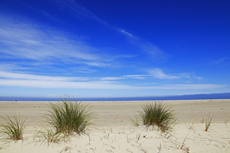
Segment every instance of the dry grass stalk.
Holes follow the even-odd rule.
[[[1,126],[1,131],[0,129],[1,133],[2,133],[8,136],[9,139],[16,140],[22,140],[23,138],[24,131],[27,125],[25,124],[26,120],[27,119],[23,119],[15,115],[11,117],[10,116],[2,117],[4,121],[3,125],[2,123]]]
[[[210,113],[209,115],[205,120],[205,131],[209,131],[208,130],[211,125],[212,120],[212,116],[210,116]]]
[[[140,111],[138,118],[135,119],[137,120],[133,120],[133,123],[137,125],[139,124],[138,121],[138,119],[142,121],[142,124],[148,126],[146,127],[153,126],[157,126],[160,130],[164,132],[170,129],[170,128],[175,121],[174,115],[171,110],[170,108],[166,107],[167,106],[161,103],[150,103],[142,106],[142,111]]]
[[[70,100],[72,99],[62,99],[62,103],[60,104],[50,104],[50,109],[48,114],[46,114],[46,117],[48,122],[51,126],[55,128],[57,134],[58,133],[63,133],[66,135],[70,135],[74,133],[75,132],[78,134],[84,133],[87,126],[88,126],[93,123],[90,122],[92,118],[92,113],[88,111],[88,105],[83,105],[79,102],[74,102]]]

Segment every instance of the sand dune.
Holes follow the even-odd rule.
[[[131,152],[135,153],[140,152],[159,152],[163,153],[174,152],[204,153],[230,152],[230,100],[186,100],[181,101],[164,101],[162,102],[172,107],[177,118],[177,122],[171,132],[163,133],[156,129],[148,129],[144,126],[134,127],[129,119],[134,118],[140,108],[141,104],[147,103],[147,101],[133,101],[111,102],[83,102],[83,104],[88,104],[92,112],[96,113],[96,117],[93,121],[96,125],[89,127],[86,134],[79,136],[77,135],[73,136],[67,140],[56,143],[52,143],[49,145],[43,141],[44,139],[35,136],[38,130],[45,126],[44,119],[44,114],[47,113],[48,106],[48,102],[0,102],[0,115],[11,115],[16,114],[22,117],[26,117],[29,124],[25,132],[24,139],[16,142],[3,139],[4,135],[0,135],[1,139],[0,144],[0,152],[7,153],[24,153],[29,152],[40,153],[47,152],[45,153],[77,152],[88,153],[113,152]],[[208,131],[209,132],[203,131],[205,127],[203,121],[209,114],[213,117],[212,124]]]

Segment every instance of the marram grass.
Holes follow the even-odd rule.
[[[44,129],[47,131],[41,131],[43,130],[37,131],[39,132],[35,135],[34,140],[37,139],[40,141],[45,142],[46,142],[49,147],[50,144],[59,143],[61,141],[65,141],[67,137],[64,135],[63,137],[63,135],[59,133],[54,133],[56,132],[52,130],[54,129],[46,129],[48,128]]]
[[[4,121],[1,125],[1,133],[2,133],[8,136],[9,139],[16,140],[22,140],[23,138],[23,134],[26,127],[26,124],[25,123],[26,119],[23,119],[15,115],[11,117],[10,116],[2,117]]]
[[[212,118],[210,114],[209,115],[205,120],[205,131],[208,131],[209,127],[211,126]]]
[[[62,99],[62,102],[60,103],[55,103],[57,104],[51,103],[50,106],[49,113],[45,115],[47,119],[49,124],[55,129],[56,133],[63,133],[66,135],[70,135],[74,133],[75,132],[78,134],[84,133],[87,126],[88,126],[91,124],[92,114],[88,109],[88,105],[82,105],[82,103],[80,102],[74,102],[70,100],[72,99]]]
[[[174,115],[171,109],[169,108],[165,105],[164,104],[155,102],[154,104],[152,103],[150,103],[142,105],[142,108],[140,112],[139,113],[138,119],[141,120],[142,124],[148,126],[146,127],[153,126],[157,126],[160,130],[164,132],[167,130],[169,130],[172,125],[175,121]],[[135,121],[134,122],[137,126],[137,120]]]

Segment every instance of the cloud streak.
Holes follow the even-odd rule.
[[[84,7],[78,4],[73,0],[54,0],[54,2],[58,5],[56,5],[60,10],[65,11],[69,11],[71,15],[72,14],[79,15],[86,17],[95,21],[105,26],[110,26],[108,27],[115,28],[109,24],[105,21],[101,19],[91,12]]]
[[[77,82],[54,80],[50,81],[44,80],[22,80],[16,79],[18,80],[12,79],[0,79],[0,85],[3,86],[14,86],[34,88],[47,88],[51,89],[54,88],[58,88],[67,89],[65,88],[72,89],[118,89],[143,90],[173,90],[177,89],[186,90],[198,90],[209,89],[207,90],[222,88],[226,87],[226,85],[212,84],[179,84],[155,86],[133,86],[120,84],[116,84],[108,81],[82,82]]]
[[[121,31],[120,29],[121,33],[122,33],[129,36],[130,37],[135,37],[133,35],[129,33],[122,29]]]
[[[210,64],[216,64],[216,65],[224,62],[228,59],[230,59],[228,57],[224,57],[222,58],[211,62]]]
[[[66,81],[81,80],[88,80],[87,78],[83,77],[63,77],[47,76],[35,75],[31,74],[15,73],[10,72],[0,71],[0,78],[15,79],[30,80],[39,80],[54,81]]]
[[[139,80],[146,79],[144,78],[151,76],[149,75],[123,75],[125,76],[115,77],[103,77],[99,79],[102,80],[111,80],[109,81],[113,80],[117,80],[132,79],[141,79]]]
[[[74,40],[70,40],[63,35],[57,32],[43,29],[44,31],[38,30],[40,29],[34,27],[29,24],[21,24],[21,22],[15,23],[8,20],[1,20],[9,23],[6,25],[0,24],[0,42],[4,47],[0,52],[3,54],[9,55],[16,58],[22,58],[34,60],[47,60],[58,59],[64,62],[64,60],[76,59],[84,61],[100,60],[100,56],[96,55],[89,52],[96,49],[90,47],[86,45],[82,42]]]
[[[0,71],[0,85],[3,86],[12,86],[36,88],[58,88],[67,89],[65,88],[74,89],[119,89],[142,90],[170,90],[179,89],[183,90],[184,89],[189,90],[212,89],[224,88],[227,85],[211,84],[168,84],[164,85],[148,86],[138,86],[128,85],[118,82],[114,82],[114,80],[126,79],[128,78],[141,79],[147,76],[143,75],[128,75],[120,77],[89,78],[79,77],[62,77],[46,76],[42,76],[29,74],[15,73]]]
[[[188,78],[188,79],[193,77],[194,78],[199,79],[203,79],[200,77],[192,76],[191,74],[187,73],[175,74],[173,75],[164,73],[162,69],[158,68],[153,69],[149,70],[148,69],[148,73],[153,77],[159,79],[177,79],[184,78]]]
[[[113,56],[109,54],[104,54],[100,52],[105,49],[96,48],[92,47],[81,41],[77,39],[73,39],[68,34],[61,31],[56,31],[52,30],[48,27],[43,27],[43,25],[35,26],[28,21],[18,21],[8,17],[0,15],[0,20],[2,21],[0,24],[0,44],[2,47],[0,51],[1,56],[0,59],[25,60],[23,59],[30,60],[27,62],[36,62],[50,64],[58,64],[64,63],[65,64],[74,64],[83,65],[91,67],[111,67],[115,66],[110,64],[115,60],[123,58],[132,58],[136,56],[132,55],[117,55]]]
[[[126,30],[121,28],[116,27],[110,24],[104,20],[100,18],[90,11],[84,7],[76,3],[75,1],[71,0],[57,0],[55,1],[56,3],[58,8],[62,10],[67,10],[72,12],[77,15],[80,15],[84,17],[88,18],[97,22],[102,25],[114,30],[115,31],[125,36],[129,40],[132,45],[136,46],[141,49],[140,50],[145,52],[149,54],[155,59],[161,59],[159,60],[165,59],[169,57],[169,55],[160,49],[155,45],[150,42],[147,41],[136,36],[135,36]]]

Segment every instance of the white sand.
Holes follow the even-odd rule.
[[[27,117],[27,121],[30,122],[25,132],[24,139],[23,141],[8,141],[4,139],[4,135],[0,134],[0,153],[31,153],[58,153],[79,152],[83,153],[90,152],[88,153],[113,152],[121,153],[124,152],[131,152],[135,153],[142,152],[156,152],[166,153],[170,152],[175,153],[179,152],[200,153],[219,153],[230,152],[230,100],[185,100],[181,101],[162,101],[172,107],[177,118],[177,123],[173,128],[172,132],[168,133],[163,133],[156,129],[147,129],[143,126],[137,127],[133,126],[129,118],[134,118],[140,108],[141,104],[148,103],[144,101],[104,102],[83,102],[83,104],[88,104],[93,112],[95,113],[97,118],[93,120],[95,126],[89,128],[86,134],[80,136],[76,135],[71,137],[67,142],[62,141],[58,143],[53,143],[49,145],[40,138],[33,139],[38,130],[45,126],[44,121],[44,114],[47,113],[48,106],[48,102],[0,102],[0,115],[11,115],[16,114],[22,117]],[[213,116],[213,122],[208,130],[208,132],[204,131],[205,126],[202,121],[210,114]]]

